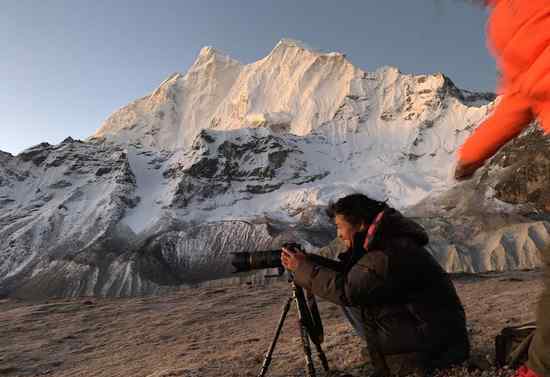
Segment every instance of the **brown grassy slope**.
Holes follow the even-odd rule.
[[[81,298],[77,299],[60,299],[37,302],[23,302],[7,299],[0,301],[0,376],[97,376],[105,377],[252,376],[256,375],[271,340],[284,303],[290,293],[289,284],[277,282],[267,286],[235,286],[224,288],[200,288],[187,290],[161,297],[114,299]],[[454,282],[466,308],[472,340],[474,358],[492,360],[494,356],[493,339],[503,326],[533,321],[535,304],[541,289],[541,274],[537,272],[515,272],[480,276],[455,277]],[[338,307],[328,302],[319,302],[325,328],[325,342],[323,346],[332,368],[358,375],[362,362],[359,352],[361,344],[341,315]],[[301,351],[296,324],[296,312],[293,308],[287,319],[268,376],[301,375],[304,361]]]

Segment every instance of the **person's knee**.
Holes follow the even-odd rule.
[[[364,327],[365,325],[361,315],[360,309],[358,308],[341,306],[344,315],[350,324],[357,336],[361,337],[362,339],[366,339],[365,329]]]

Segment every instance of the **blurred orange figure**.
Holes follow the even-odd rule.
[[[497,60],[497,64],[502,75],[499,90],[502,97],[491,116],[479,126],[460,149],[454,178],[460,179],[467,178],[502,146],[516,136],[536,118],[547,136],[550,132],[550,0],[488,0],[484,3],[491,9],[487,30],[490,47]],[[529,349],[529,358],[527,364],[518,369],[515,377],[550,377],[550,244],[543,249],[544,271],[544,288],[537,307],[537,328]]]
[[[550,0],[488,0],[484,2],[490,7],[490,15],[487,28],[489,46],[496,58],[498,67],[501,73],[499,92],[502,96],[494,111],[474,132],[460,149],[455,174],[456,179],[462,179],[471,175],[502,146],[517,135],[537,117],[546,135],[550,133]]]

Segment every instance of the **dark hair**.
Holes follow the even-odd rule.
[[[387,203],[368,198],[365,194],[352,194],[341,198],[334,203],[330,202],[327,209],[327,214],[330,218],[334,218],[337,214],[342,216],[350,223],[356,225],[360,224],[363,222],[371,224],[377,214],[388,207]]]

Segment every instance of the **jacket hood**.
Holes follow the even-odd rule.
[[[423,227],[414,221],[402,215],[399,211],[389,208],[386,212],[381,222],[372,243],[374,244],[373,248],[376,248],[376,244],[387,243],[384,241],[390,241],[399,238],[406,238],[418,244],[418,246],[425,246],[429,241],[429,237]]]

